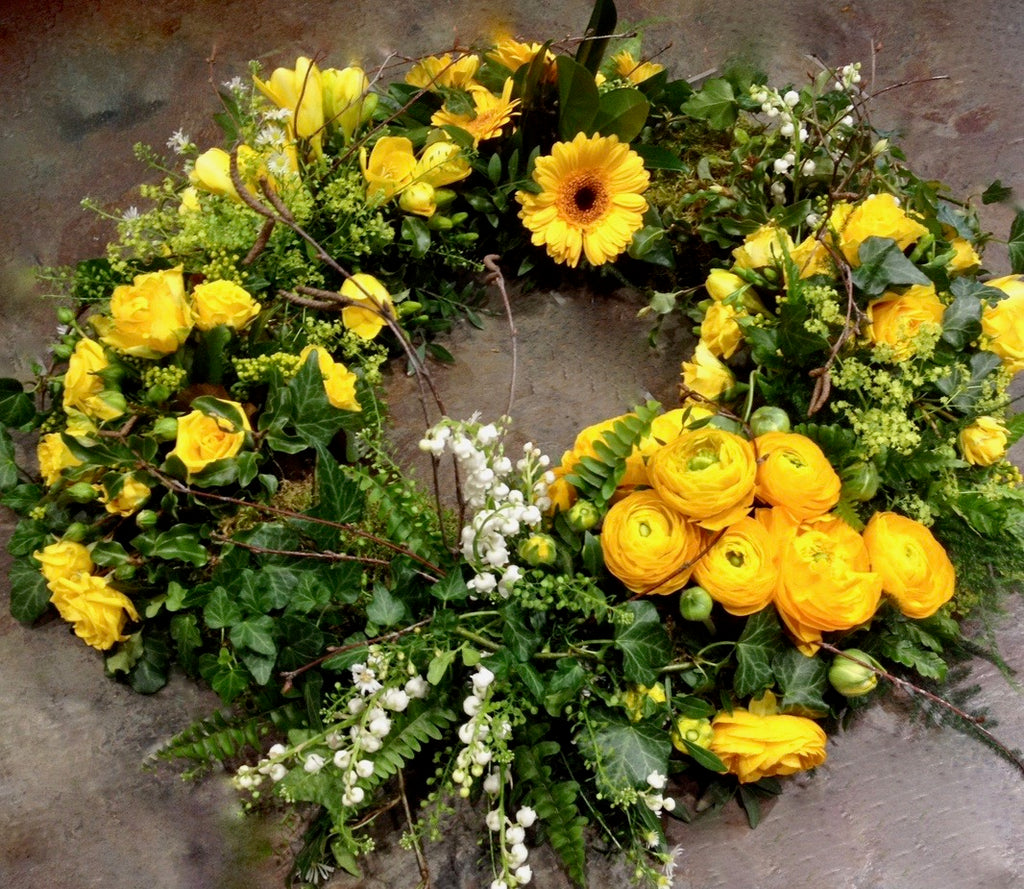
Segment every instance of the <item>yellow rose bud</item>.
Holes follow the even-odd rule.
[[[139,616],[131,600],[122,593],[112,588],[106,577],[80,573],[69,577],[61,578],[54,583],[51,600],[65,620],[74,624],[74,633],[87,644],[100,651],[110,649],[116,642],[128,640],[122,632],[129,618],[137,621]]]
[[[755,438],[754,445],[758,456],[756,496],[763,502],[785,509],[800,521],[827,513],[838,502],[841,489],[841,480],[817,444],[805,436],[789,432],[770,432]]]
[[[685,399],[691,392],[711,401],[715,401],[735,385],[735,378],[731,370],[717,358],[703,341],[699,341],[694,351],[693,360],[681,364],[681,393]]]
[[[648,477],[652,486],[670,507],[708,530],[720,530],[737,521],[748,513],[753,503],[756,472],[756,457],[752,444],[734,433],[711,427],[695,430],[687,430],[653,454],[648,463]]]
[[[366,199],[373,203],[384,203],[392,198],[413,181],[416,162],[411,141],[405,137],[384,136],[377,140],[367,160],[365,149],[360,151],[360,161],[364,177],[367,182]]]
[[[93,319],[93,324],[101,334],[103,342],[124,353],[138,358],[156,359],[175,352],[185,342],[194,324],[194,316],[185,293],[182,267],[139,275],[134,278],[133,284],[115,287],[110,304],[110,317],[98,316]]]
[[[838,237],[840,250],[850,264],[855,267],[860,264],[859,249],[862,243],[869,237],[891,238],[902,251],[928,233],[927,228],[908,216],[892,194],[874,194],[855,206],[843,205],[837,206],[831,218],[831,227]]]
[[[794,248],[793,240],[787,232],[773,225],[765,225],[746,237],[743,244],[732,251],[736,267],[742,269],[758,269],[781,263],[787,253],[791,253]]]
[[[315,352],[318,366],[323,378],[325,390],[328,400],[333,407],[343,410],[354,411],[362,411],[356,395],[357,375],[346,368],[344,364],[335,362],[325,348],[307,346],[300,354],[300,362],[304,364],[311,352]]]
[[[949,271],[954,274],[967,272],[980,265],[981,259],[970,242],[963,237],[954,237],[950,242],[950,246],[955,252],[953,257],[948,264]]]
[[[258,316],[261,307],[246,290],[231,281],[217,280],[198,284],[192,292],[196,316],[196,325],[200,330],[207,331],[222,324],[236,330],[242,330]]]
[[[371,118],[378,101],[377,96],[369,92],[370,84],[365,72],[357,66],[351,66],[340,70],[332,68],[323,70],[321,79],[323,94],[323,111],[326,122],[340,130],[346,143],[350,142],[358,128]]]
[[[248,419],[238,402],[224,401],[225,405],[235,408],[241,420],[240,428],[224,417],[215,417],[196,409],[178,420],[175,446],[168,456],[177,457],[185,466],[189,474],[199,473],[211,463],[217,460],[236,456],[244,444],[246,432],[252,430]]]
[[[33,556],[40,564],[42,573],[51,589],[54,582],[60,579],[72,576],[79,573],[90,573],[94,567],[89,550],[81,544],[67,540],[62,540],[44,547],[41,551],[33,552]]]
[[[373,339],[386,324],[385,316],[394,317],[394,309],[391,297],[384,285],[373,276],[365,273],[358,273],[345,280],[340,289],[340,294],[354,304],[345,306],[342,310],[342,319],[345,326],[363,339]]]
[[[984,348],[998,355],[1003,361],[1005,369],[1014,375],[1024,369],[1024,276],[1012,275],[986,282],[986,286],[993,287],[1006,293],[1007,297],[993,306],[984,306],[981,320],[984,337]]]
[[[779,563],[775,544],[765,526],[749,516],[729,526],[707,551],[695,567],[694,577],[728,613],[739,616],[746,616],[760,611],[772,601],[779,575]]]
[[[37,457],[40,473],[45,484],[50,487],[61,478],[64,469],[70,468],[80,465],[82,461],[78,460],[65,443],[60,433],[49,433],[42,436],[37,445]]]
[[[936,335],[940,332],[945,308],[935,292],[934,284],[910,286],[903,294],[887,292],[878,300],[872,302],[867,306],[868,327],[866,332],[869,340],[876,345],[883,344],[891,346],[893,360],[899,362],[912,357],[916,351],[914,339],[922,332],[931,331]]]
[[[894,598],[901,612],[910,618],[921,619],[931,616],[953,596],[955,585],[955,571],[947,554],[928,528],[919,522],[893,512],[879,512],[872,517],[864,531],[863,537],[871,560],[872,570],[880,576],[883,591]]]
[[[263,94],[278,107],[291,113],[290,127],[295,136],[309,141],[315,153],[320,155],[324,118],[324,106],[321,71],[317,65],[307,58],[299,56],[293,69],[276,68],[266,82],[254,77],[254,82]]]
[[[79,341],[70,357],[64,378],[63,407],[67,413],[77,412],[98,420],[112,420],[124,414],[124,404],[108,397],[111,391],[99,373],[110,366],[101,344],[87,338]]]
[[[729,772],[736,775],[741,783],[755,782],[765,777],[788,775],[820,766],[826,759],[826,734],[813,720],[799,716],[780,714],[758,715],[742,708],[735,708],[732,713],[720,712],[712,722],[712,738],[709,747],[725,764]]]
[[[663,595],[674,592],[685,586],[692,572],[692,564],[700,551],[702,538],[699,530],[671,509],[654,491],[646,490],[631,494],[612,506],[605,517],[600,538],[606,567],[632,592]]]
[[[743,341],[743,332],[737,320],[747,317],[747,313],[736,309],[728,303],[714,302],[708,307],[700,326],[700,339],[714,356],[725,358],[731,357]]]
[[[704,718],[698,718],[679,716],[672,727],[670,735],[673,746],[682,753],[688,752],[685,740],[701,748],[709,749],[713,738],[713,730],[711,720]]]
[[[433,186],[424,181],[415,181],[408,185],[400,194],[399,205],[405,212],[430,218],[436,211],[435,190]]]
[[[107,512],[127,517],[134,514],[149,497],[151,492],[149,487],[143,483],[136,480],[130,476],[126,476],[118,493],[112,497],[108,495],[105,488],[101,491],[100,500],[104,503]]]
[[[1001,460],[1005,455],[1009,434],[1005,425],[992,417],[984,416],[978,418],[971,424],[963,429],[958,436],[958,443],[964,459],[973,465],[989,466]]]

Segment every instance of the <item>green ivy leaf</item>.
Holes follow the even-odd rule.
[[[640,600],[627,603],[626,608],[635,616],[631,624],[617,625],[614,639],[615,645],[622,654],[625,679],[630,682],[651,686],[656,682],[658,671],[668,663],[672,655],[672,643],[654,606],[649,602]]]
[[[668,733],[656,726],[644,722],[632,723],[627,719],[610,714],[604,723],[595,725],[593,732],[583,732],[576,737],[581,751],[586,758],[599,764],[596,773],[599,786],[613,793],[647,785],[647,777],[652,771],[667,774],[671,745]]]
[[[230,640],[236,648],[245,649],[268,656],[276,655],[277,649],[275,641],[275,624],[273,619],[266,614],[248,618],[232,626],[230,633]]]
[[[13,427],[19,427],[30,423],[35,417],[36,411],[31,397],[24,391],[22,383],[12,378],[0,378],[0,426]]]
[[[1024,210],[1019,210],[1012,223],[1007,244],[1012,274],[1024,274]]]
[[[644,163],[645,168],[649,170],[664,170],[682,172],[687,172],[687,167],[676,152],[664,146],[645,143],[641,143],[631,147],[640,156]]]
[[[18,469],[15,459],[15,450],[13,441],[7,429],[0,427],[0,492],[9,492],[18,484]],[[5,498],[5,505],[10,505]]]
[[[17,559],[11,566],[8,576],[10,587],[10,610],[12,617],[23,623],[30,624],[40,617],[49,607],[50,592],[45,579],[37,565],[28,559]]]
[[[543,703],[548,714],[554,717],[561,715],[566,705],[577,698],[586,681],[586,672],[575,658],[564,658],[558,661],[558,665],[553,673],[549,673]]]
[[[161,533],[147,532],[133,539],[132,544],[144,557],[186,561],[198,567],[205,565],[209,557],[207,549],[200,543],[197,529],[193,525],[179,524]]]
[[[129,685],[137,692],[143,694],[152,694],[164,687],[167,683],[170,660],[170,653],[166,643],[161,637],[144,637],[142,651],[128,675]]]
[[[330,404],[324,386],[323,377],[315,354],[311,352],[306,361],[289,384],[290,396],[290,421],[294,426],[296,434],[310,446],[326,448],[337,433],[347,421],[346,415],[350,413],[339,409]]]
[[[204,621],[209,629],[219,629],[232,626],[240,622],[243,618],[242,610],[235,600],[224,587],[218,586],[209,597],[203,611]]]
[[[783,649],[784,641],[781,627],[773,608],[767,608],[749,617],[736,646],[737,667],[733,682],[734,692],[741,698],[748,698],[758,694],[773,684],[772,658]]]
[[[819,657],[807,657],[795,648],[789,648],[772,659],[772,669],[783,695],[780,707],[783,711],[809,717],[818,717],[828,714],[829,708],[823,697],[827,687],[827,666]]]
[[[1013,192],[1012,187],[1004,186],[1001,180],[997,179],[990,184],[984,191],[982,195],[982,203],[986,205],[1003,202],[1012,196]]]
[[[892,285],[927,285],[931,280],[907,258],[893,239],[872,236],[865,239],[859,247],[860,265],[853,271],[851,276],[854,284],[869,298],[879,296]]]
[[[715,130],[723,130],[735,125],[738,115],[738,104],[731,83],[723,78],[714,78],[706,82],[703,87],[682,104],[681,112],[705,121]]]
[[[541,638],[534,628],[529,625],[527,616],[523,609],[513,605],[507,605],[504,610],[504,621],[502,635],[503,641],[516,660],[520,662],[527,662],[540,646]]]
[[[401,600],[394,596],[386,586],[379,583],[375,585],[373,598],[366,611],[367,619],[376,626],[387,627],[394,625],[407,618],[408,612],[406,605]]]

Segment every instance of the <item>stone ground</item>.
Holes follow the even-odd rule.
[[[273,65],[316,53],[338,66],[358,58],[370,69],[393,50],[414,56],[505,24],[528,37],[579,33],[589,14],[588,0],[510,0],[504,3],[309,0],[279,4],[216,0],[98,0],[75,2],[0,0],[0,308],[0,375],[24,376],[53,331],[53,307],[33,284],[33,268],[93,255],[107,238],[107,228],[77,204],[86,194],[119,212],[134,200],[132,189],[144,174],[129,150],[139,140],[159,147],[180,126],[201,144],[213,144],[214,85],[245,72],[250,57]],[[271,821],[244,820],[224,775],[185,785],[170,766],[143,769],[148,755],[165,739],[217,705],[210,694],[183,680],[147,699],[102,678],[102,663],[57,621],[30,631],[9,619],[0,602],[0,885],[30,889],[267,889],[282,885],[281,832]],[[876,707],[830,745],[830,759],[816,774],[792,781],[753,833],[735,808],[671,830],[681,849],[675,889],[786,889],[794,885],[825,885],[838,889],[1010,889],[1024,885],[1024,778],[1011,766],[955,733],[910,723],[898,702]],[[875,121],[898,132],[918,171],[948,183],[956,193],[977,195],[996,177],[1024,194],[1024,122],[1020,108],[1024,1],[982,0],[952,3],[799,0],[777,5],[745,0],[619,0],[622,21],[650,20],[648,44],[677,75],[693,77],[731,60],[743,60],[796,83],[815,68],[811,54],[833,66],[862,59],[879,86],[947,75],[886,93],[877,100]],[[559,455],[581,426],[620,411],[647,393],[669,398],[683,343],[675,335],[650,352],[633,293],[593,294],[538,293],[515,301],[521,353],[516,405],[517,434]],[[459,330],[452,346],[460,363],[437,372],[452,415],[499,414],[506,405],[509,361],[506,329],[497,317],[483,331]],[[473,889],[487,884],[477,868],[472,816],[464,812],[429,856],[436,889]],[[385,829],[363,881],[334,879],[336,889],[411,889],[417,881],[414,861]],[[1010,746],[1024,746],[1024,709],[1019,691],[982,662],[972,674]],[[999,641],[1009,665],[1024,670],[1024,609],[1018,599],[1000,626]],[[624,885],[623,873],[594,856],[595,889]],[[536,886],[560,889],[568,884],[537,852]],[[421,434],[413,409],[399,415],[398,442],[407,445]],[[987,227],[1005,234],[1014,210],[999,206],[985,209]],[[407,380],[395,378],[392,403],[411,406]],[[988,254],[993,272],[1005,272],[1005,254],[995,244]],[[0,533],[9,534],[12,517],[3,515]]]

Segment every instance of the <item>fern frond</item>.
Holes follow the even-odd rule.
[[[408,722],[387,736],[385,744],[377,754],[374,763],[374,772],[371,780],[374,785],[381,783],[395,774],[420,752],[425,745],[442,739],[445,731],[457,717],[453,711],[443,707],[431,707],[414,714]]]

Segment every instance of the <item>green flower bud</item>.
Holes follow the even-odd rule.
[[[670,734],[673,745],[678,750],[686,754],[687,750],[684,740],[703,748],[707,748],[712,740],[713,734],[710,720],[680,716],[676,720]]]
[[[694,586],[682,591],[679,603],[679,610],[682,617],[689,621],[706,621],[710,616],[714,603],[712,597],[703,587]]]
[[[844,498],[853,500],[866,501],[874,497],[877,492],[880,482],[879,472],[875,464],[871,461],[855,463],[843,470],[841,474],[842,486],[841,493]]]
[[[448,217],[439,213],[435,213],[427,220],[427,226],[432,230],[449,230],[453,228],[453,221]]]
[[[782,409],[774,406],[766,405],[759,408],[752,413],[749,422],[754,437],[770,432],[789,432],[791,428],[791,423],[787,413]]]
[[[159,441],[170,441],[175,439],[177,435],[177,418],[168,416],[159,418],[153,425],[151,433],[153,437]]]
[[[601,518],[601,514],[596,505],[587,500],[579,500],[566,512],[566,519],[570,527],[577,532],[589,530],[596,526]]]
[[[168,387],[162,384],[156,384],[149,387],[145,394],[145,400],[148,404],[157,405],[167,401],[170,397],[171,393]]]
[[[56,314],[58,322],[65,325],[69,325],[74,323],[76,317],[74,311],[67,307],[62,306],[57,309]]]
[[[149,509],[145,509],[138,512],[135,517],[135,524],[142,530],[148,530],[154,527],[158,521],[158,514],[154,511]]]
[[[52,350],[55,357],[61,360],[65,360],[69,359],[74,350],[73,347],[63,343],[53,346]]]
[[[73,542],[81,542],[89,535],[89,526],[81,522],[73,522],[65,530],[62,539]]]
[[[550,535],[543,533],[534,533],[520,543],[518,547],[518,554],[526,563],[533,567],[553,564],[557,556],[557,549],[555,541]]]
[[[398,304],[397,311],[399,317],[405,317],[419,312],[422,308],[422,303],[412,300],[407,300]]]
[[[96,499],[99,494],[92,484],[85,482],[78,482],[68,487],[65,492],[69,498],[78,503],[88,503]]]
[[[873,690],[878,682],[878,675],[870,668],[854,661],[861,661],[877,669],[881,669],[879,663],[869,655],[858,649],[849,649],[835,657],[828,672],[829,682],[837,691],[847,697],[861,696]]]

